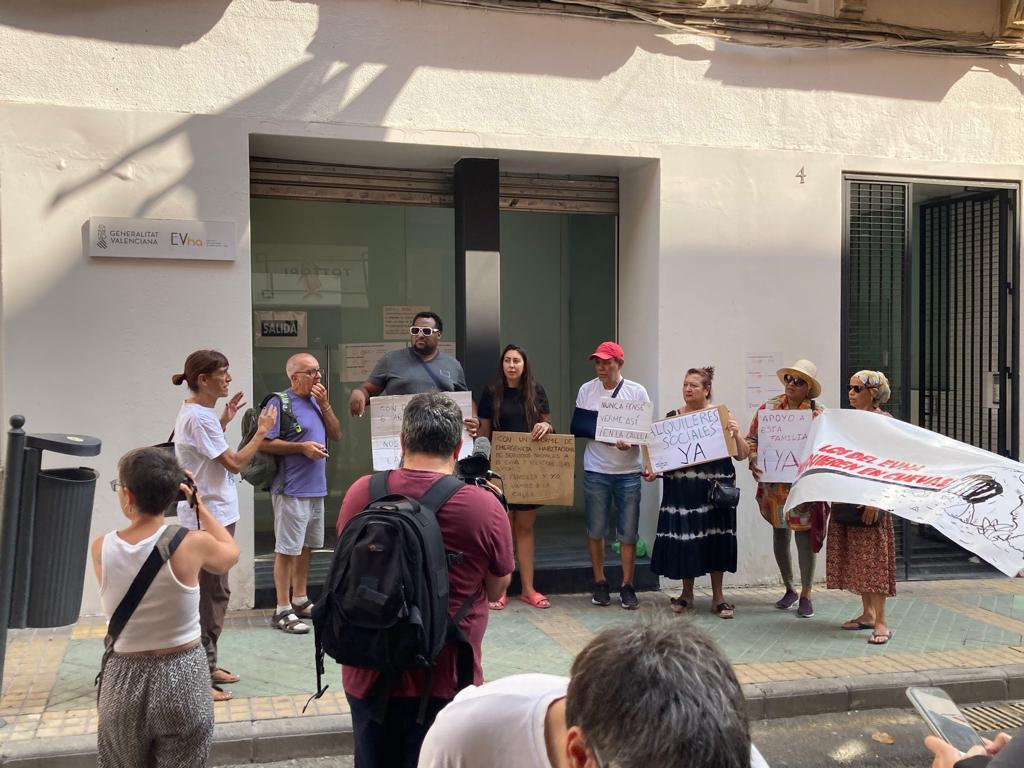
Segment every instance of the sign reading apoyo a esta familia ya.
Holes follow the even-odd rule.
[[[234,261],[236,257],[235,238],[235,226],[233,222],[182,220],[91,217],[89,223],[87,254],[92,257],[216,260]]]

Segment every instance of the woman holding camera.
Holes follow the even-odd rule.
[[[550,408],[544,387],[534,381],[526,350],[511,343],[503,350],[497,378],[483,391],[477,407],[477,413],[480,420],[479,435],[490,439],[493,431],[530,433],[536,441],[555,431],[550,422]],[[520,599],[536,608],[546,609],[550,607],[549,599],[534,589],[534,527],[539,506],[533,505],[514,504],[509,505],[519,565],[521,588]],[[502,610],[508,601],[504,593],[498,600],[488,605],[493,610]]]
[[[202,530],[188,532],[159,569],[113,644],[112,654],[105,659],[98,701],[98,763],[99,767],[155,765],[206,766],[213,732],[213,711],[206,654],[201,646],[199,612],[199,573],[225,574],[237,561],[240,552],[233,538],[190,485],[183,482],[183,470],[168,452],[157,447],[129,451],[118,463],[118,479],[111,482],[129,526],[97,538],[90,547],[104,613],[111,618],[155,547],[169,543],[164,514],[181,490],[194,508]]]
[[[886,623],[885,608],[887,598],[896,595],[895,535],[891,513],[872,507],[833,503],[826,544],[826,586],[830,589],[843,589],[861,595],[863,613],[841,625],[841,629],[853,631],[871,629],[872,633],[868,640],[870,645],[885,645],[894,635]],[[892,415],[879,407],[890,399],[890,387],[886,376],[880,371],[861,370],[851,376],[848,388],[848,401],[853,408],[887,417]]]
[[[257,431],[251,440],[237,452],[230,448],[224,434],[229,423],[244,405],[242,392],[237,393],[228,400],[219,416],[215,412],[216,401],[228,395],[231,379],[227,357],[214,350],[199,350],[187,356],[183,372],[171,377],[175,386],[186,383],[192,394],[182,405],[176,420],[173,436],[176,457],[181,466],[194,476],[197,489],[211,512],[232,536],[239,516],[235,475],[252,459],[268,431],[276,424],[276,409],[272,406],[259,416]],[[199,577],[200,599],[199,609],[203,644],[207,651],[214,701],[230,700],[231,694],[219,688],[221,684],[238,682],[239,676],[217,666],[217,643],[222,630],[230,594],[228,574],[203,571]],[[178,502],[178,521],[187,528],[196,529],[200,521],[187,503]]]
[[[733,618],[735,607],[724,599],[723,587],[724,571],[735,573],[737,565],[736,505],[718,501],[714,492],[716,486],[735,487],[736,474],[732,458],[728,457],[668,472],[663,475],[663,493],[656,536],[651,559],[651,571],[668,578],[684,580],[681,596],[669,600],[672,610],[680,613],[694,608],[694,579],[710,573],[712,588],[712,612],[724,619]],[[668,413],[666,419],[711,407],[713,366],[688,369],[682,387],[683,407]],[[730,414],[727,428],[737,444],[737,459],[747,459],[748,447],[742,437],[739,424]],[[652,481],[659,476],[645,471],[644,479]]]

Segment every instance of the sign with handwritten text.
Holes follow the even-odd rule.
[[[400,437],[405,408],[415,395],[394,395],[370,397],[370,425],[373,468],[377,471],[399,468],[401,460],[401,452]],[[445,394],[459,404],[464,419],[472,417],[472,394],[468,392],[446,392]],[[473,440],[464,429],[462,436],[462,447],[458,458],[464,458],[472,453]]]
[[[529,433],[505,432],[498,431],[492,434],[492,469],[502,477],[506,497],[509,503],[572,506],[574,499],[575,441],[572,435],[549,434],[540,440],[534,440]]]
[[[600,442],[613,443],[621,440],[634,445],[641,445],[646,442],[653,415],[653,403],[649,401],[631,400],[622,398],[602,397],[599,405],[595,439]]]
[[[735,454],[735,441],[727,429],[729,410],[724,406],[714,406],[694,412],[682,414],[652,423],[649,435],[643,450],[646,468],[651,472],[659,473],[705,463]]]
[[[811,409],[800,410],[761,410],[757,412],[758,424],[758,441],[757,464],[762,473],[761,480],[766,482],[793,483],[797,476],[799,466],[806,457],[806,444],[813,417]]]

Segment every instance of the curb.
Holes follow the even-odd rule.
[[[941,687],[959,704],[1024,699],[1024,664],[998,667],[951,669],[854,676],[849,678],[788,681],[748,684],[742,686],[748,707],[748,715],[751,720],[766,720],[809,715],[884,708],[908,708],[905,689],[910,686]]]
[[[307,717],[220,724],[215,726],[209,765],[214,766],[242,763],[263,763],[298,758],[352,754],[355,748],[350,715],[320,715]],[[0,757],[0,765],[13,768],[96,768],[96,735],[89,735],[30,741],[7,746]]]
[[[907,709],[905,689],[910,686],[935,686],[944,688],[958,704],[1024,699],[1024,664],[999,667],[936,670],[920,672],[864,675],[841,679],[803,680],[748,684],[742,686],[747,703],[749,717],[751,721],[884,708]],[[320,715],[307,717],[219,724],[215,726],[214,739],[209,766],[280,761],[296,758],[354,754],[354,740],[350,715]],[[0,755],[0,766],[15,768],[96,768],[96,736],[88,735],[24,742],[7,746]]]

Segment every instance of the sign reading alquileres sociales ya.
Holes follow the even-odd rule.
[[[89,221],[87,254],[92,257],[216,260],[231,261],[236,258],[234,222],[185,220],[91,217]]]

